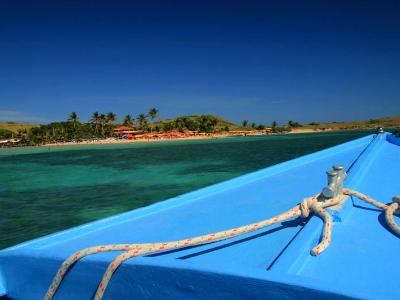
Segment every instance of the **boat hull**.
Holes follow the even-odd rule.
[[[393,260],[400,249],[400,240],[385,227],[381,212],[352,198],[335,216],[331,245],[325,252],[316,257],[310,255],[310,249],[319,242],[323,222],[317,217],[301,220],[289,220],[270,227],[227,240],[205,245],[138,257],[127,261],[114,273],[103,299],[180,298],[203,299],[283,299],[392,298],[400,298],[400,292],[395,288],[400,271],[393,267]],[[74,252],[86,247],[105,244],[161,242],[182,239],[240,226],[274,216],[296,205],[304,198],[319,192],[326,183],[326,172],[333,164],[342,163],[349,172],[346,186],[366,193],[384,202],[390,202],[391,197],[400,191],[400,187],[396,175],[400,170],[400,147],[386,141],[386,134],[362,138],[280,164],[153,205],[57,233],[0,251],[0,271],[4,293],[12,299],[42,299],[53,277],[63,261]],[[108,264],[121,252],[117,251],[97,254],[82,259],[70,270],[57,291],[55,299],[91,299]]]

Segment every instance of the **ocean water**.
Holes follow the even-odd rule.
[[[69,146],[53,148],[38,147],[34,148],[0,149],[0,249],[37,237],[160,201],[250,172],[370,134],[367,130],[346,132],[228,138],[222,139],[133,144]]]

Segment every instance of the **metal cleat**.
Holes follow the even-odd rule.
[[[383,127],[377,127],[376,130],[376,134],[383,134],[384,132],[384,131]]]
[[[338,172],[332,170],[326,172],[328,176],[328,186],[323,189],[322,194],[327,198],[332,198],[336,196],[337,194],[337,183]]]
[[[332,166],[332,168],[338,173],[337,182],[337,194],[339,195],[343,193],[344,180],[347,178],[347,174],[344,170],[344,169],[343,165],[339,164]]]
[[[333,198],[339,195],[343,194],[343,187],[344,181],[347,176],[346,171],[345,173],[343,165],[337,164],[332,167],[333,170],[327,171],[328,179],[328,184],[322,191],[323,196],[327,198]]]

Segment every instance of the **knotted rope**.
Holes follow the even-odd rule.
[[[392,198],[392,203],[388,205],[380,202],[371,198],[371,197],[365,195],[357,191],[349,189],[345,189],[344,188],[343,193],[349,195],[353,195],[362,200],[373,205],[378,208],[384,210],[385,214],[385,218],[388,225],[393,232],[400,236],[400,227],[394,220],[393,214],[394,215],[395,214],[400,215],[400,197],[396,196]]]
[[[385,217],[390,228],[398,235],[400,235],[400,228],[394,221],[393,214],[400,214],[400,198],[394,197],[394,202],[389,205],[384,204],[356,191],[348,189],[343,189],[343,195],[333,198],[328,199],[319,194],[305,199],[298,205],[279,215],[254,223],[235,228],[177,241],[157,243],[133,244],[121,244],[105,245],[86,248],[75,253],[65,260],[55,276],[44,298],[46,300],[52,299],[67,271],[73,264],[82,258],[89,255],[102,252],[115,251],[125,251],[114,259],[108,266],[98,287],[94,299],[101,300],[104,294],[106,288],[113,274],[120,265],[125,261],[131,258],[141,255],[155,253],[163,251],[207,244],[228,239],[254,231],[296,217],[308,218],[312,212],[319,216],[324,222],[324,225],[321,242],[311,250],[311,255],[318,255],[326,249],[329,245],[331,240],[332,218],[325,208],[343,204],[345,200],[344,195],[352,195],[385,211]]]

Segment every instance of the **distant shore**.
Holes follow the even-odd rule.
[[[213,139],[240,136],[254,136],[276,134],[308,134],[328,132],[339,132],[351,130],[372,130],[377,127],[390,128],[396,128],[400,126],[400,117],[387,117],[363,121],[319,123],[313,122],[306,124],[290,121],[286,124],[277,124],[274,120],[270,127],[266,125],[253,123],[249,124],[249,120],[244,120],[241,126],[215,115],[198,115],[182,116],[170,119],[161,120],[157,117],[158,109],[149,109],[149,114],[140,114],[134,123],[131,115],[126,115],[122,124],[116,124],[116,115],[110,112],[106,115],[95,112],[89,122],[80,122],[78,115],[74,112],[70,114],[67,121],[54,122],[47,124],[27,124],[10,122],[6,123],[0,123],[0,148],[7,148],[31,146],[37,147],[52,147],[68,145],[89,145],[143,143],[171,141]]]
[[[261,134],[254,132],[249,131],[249,133],[243,134],[238,134],[220,133],[199,135],[179,137],[148,138],[126,139],[111,138],[92,140],[87,140],[76,142],[77,141],[66,142],[50,143],[37,146],[41,147],[49,147],[81,145],[92,145],[115,144],[124,144],[139,143],[162,142],[180,141],[191,140],[202,140],[224,138],[230,137],[249,136],[260,136],[273,135],[271,134]]]
[[[319,129],[305,128],[296,128],[286,133],[289,134],[293,134],[310,133],[315,133],[328,132],[335,131],[333,132],[342,131],[350,131],[347,129],[327,128],[323,130]],[[362,130],[364,129],[359,129]]]
[[[293,128],[291,132],[277,133],[273,133],[263,134],[258,131],[249,131],[245,133],[240,134],[228,133],[230,132],[222,133],[214,133],[198,135],[194,135],[177,137],[173,137],[141,138],[131,139],[111,138],[87,140],[74,141],[51,143],[37,145],[33,147],[47,147],[47,148],[67,146],[93,145],[124,144],[146,143],[163,142],[185,141],[190,140],[201,140],[225,138],[231,137],[250,136],[266,136],[286,134],[292,135],[295,134],[306,134],[330,132],[338,132],[349,131],[348,129],[328,128],[323,130],[319,129],[303,128]],[[19,145],[20,146],[14,146],[18,148],[23,147],[32,147],[28,145],[27,146]],[[5,148],[13,148],[12,146],[10,147],[2,147]],[[363,130],[362,128],[357,130]]]
[[[59,146],[80,145],[91,145],[114,144],[124,144],[139,143],[162,142],[180,141],[191,140],[202,140],[224,138],[230,137],[247,136],[265,136],[266,134],[260,135],[262,134],[253,133],[249,132],[249,134],[237,135],[229,134],[223,133],[225,134],[212,134],[191,136],[179,137],[157,138],[149,138],[127,139],[110,138],[104,139],[92,140],[88,140],[76,142],[70,141],[72,142],[47,143],[49,144],[37,145],[40,147],[55,147]]]
[[[202,140],[224,138],[230,137],[251,136],[267,136],[285,134],[291,134],[314,133],[333,132],[342,131],[346,131],[348,130],[330,129],[323,130],[303,129],[294,129],[293,131],[284,133],[278,133],[260,134],[256,132],[252,132],[250,131],[246,134],[237,135],[237,134],[221,133],[196,136],[175,137],[165,138],[149,138],[127,139],[121,139],[113,138],[93,140],[88,141],[72,142],[65,142],[53,143],[38,145],[40,147],[49,147],[81,145],[92,145],[115,144],[129,144],[140,143],[163,142],[179,141],[194,140]]]
[[[159,142],[177,141],[182,140],[200,140],[217,138],[218,137],[206,136],[190,136],[192,137],[172,138],[165,138],[159,139],[151,138],[145,139],[147,138],[133,139],[103,139],[87,141],[73,142],[65,142],[53,143],[38,145],[40,147],[55,147],[59,146],[80,145],[91,145],[114,144],[127,144],[136,143]]]

